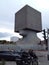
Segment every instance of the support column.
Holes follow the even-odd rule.
[[[40,43],[40,40],[37,36],[36,32],[34,31],[27,30],[23,30],[19,32],[21,33],[19,34],[23,35],[23,39],[16,42],[17,45],[25,49],[30,49],[30,48],[34,50],[38,50],[38,43]]]

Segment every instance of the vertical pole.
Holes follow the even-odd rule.
[[[47,29],[47,33],[48,45],[48,61],[49,59],[49,29]]]

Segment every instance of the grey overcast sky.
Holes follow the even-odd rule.
[[[11,32],[11,30],[14,34],[14,27],[15,17],[15,13],[19,10],[25,5],[27,4],[41,12],[42,16],[42,29],[47,28],[49,28],[49,0],[0,0],[0,32],[5,32],[3,33],[8,32],[12,33]],[[9,35],[10,35],[10,34],[9,33]],[[4,36],[4,35],[3,34],[3,36]],[[5,37],[6,37],[6,36],[5,35]]]

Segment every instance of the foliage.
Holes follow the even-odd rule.
[[[13,44],[16,43],[12,41],[0,40],[0,44]]]
[[[2,61],[0,61],[0,65],[5,65],[5,60],[2,59]]]

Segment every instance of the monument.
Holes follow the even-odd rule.
[[[41,13],[33,8],[27,5],[24,6],[24,7],[17,12],[15,14],[15,32],[19,32],[19,34],[23,36],[23,39],[20,40],[16,42],[18,46],[19,46],[26,49],[29,48],[33,48],[34,50],[36,46],[37,47],[36,50],[38,48],[37,44],[38,45],[39,42],[40,44],[40,40],[37,36],[37,33],[41,31],[42,31],[42,26],[41,17]]]

